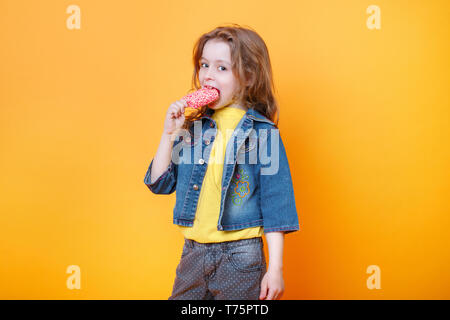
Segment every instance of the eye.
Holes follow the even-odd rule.
[[[228,68],[221,66],[219,66],[219,68],[223,68],[222,71],[228,70],[226,69]],[[203,65],[207,65],[207,63],[201,63],[200,66],[203,67]]]

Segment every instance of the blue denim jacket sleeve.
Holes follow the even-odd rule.
[[[170,163],[168,167],[155,182],[151,183],[151,171],[154,159],[152,160],[145,176],[144,182],[151,191],[156,194],[169,194],[173,193],[176,189],[177,175],[178,165],[174,163],[171,158]],[[174,146],[176,143],[174,141]]]
[[[264,224],[264,233],[273,232],[283,232],[288,233],[299,230],[299,225],[296,207],[292,180],[288,161],[284,145],[277,129],[269,130],[265,144],[267,144],[265,153],[271,161],[261,165],[260,177],[261,199],[260,197],[261,208]]]

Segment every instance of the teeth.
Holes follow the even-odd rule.
[[[208,85],[204,85],[203,88],[210,89],[216,89],[220,95],[220,90],[212,86]]]

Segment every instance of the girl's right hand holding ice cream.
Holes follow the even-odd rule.
[[[175,133],[183,126],[185,119],[185,114],[184,116],[185,108],[189,106],[183,98],[171,104],[167,111],[164,126],[164,134],[171,135]]]
[[[158,149],[154,158],[153,159],[153,165],[151,171],[151,184],[153,184],[167,169],[171,161],[172,150],[173,146],[172,141],[174,141],[174,134],[178,133],[178,129],[180,129],[184,123],[185,119],[184,112],[185,107],[187,106],[187,102],[182,99],[171,104],[168,109],[166,113],[164,124],[164,128],[163,132]]]
[[[171,135],[175,133],[183,126],[185,119],[184,113],[186,108],[191,108],[196,109],[214,102],[218,100],[220,95],[220,91],[214,87],[207,85],[191,93],[186,95],[181,99],[171,104],[167,111],[166,116],[164,127],[164,134]]]
[[[170,163],[172,150],[172,143],[182,127],[185,121],[185,108],[190,108],[197,109],[203,106],[218,100],[220,92],[218,89],[209,86],[205,86],[200,89],[183,97],[183,98],[171,104],[168,109],[165,117],[163,134],[156,154],[154,158],[153,166],[151,172],[151,183],[155,182],[158,177],[166,170]]]

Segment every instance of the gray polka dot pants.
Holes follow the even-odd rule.
[[[217,243],[200,243],[186,238],[179,264],[176,269],[176,275],[170,300],[258,300],[260,292],[262,278],[266,271],[266,262],[264,254],[262,237]]]

